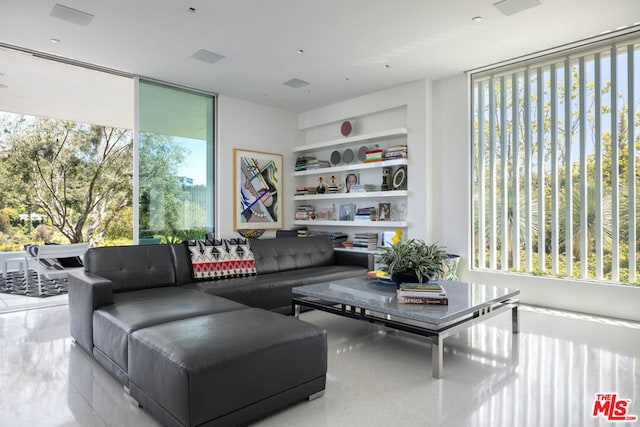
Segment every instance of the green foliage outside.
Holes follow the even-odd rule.
[[[617,238],[619,250],[619,281],[625,283],[640,285],[640,273],[633,283],[629,281],[629,262],[635,262],[640,267],[639,259],[629,259],[629,244],[635,233],[636,254],[640,254],[640,228],[637,223],[635,230],[630,229],[629,208],[631,200],[635,199],[635,218],[640,218],[640,205],[638,198],[640,183],[640,134],[636,131],[631,150],[635,149],[635,177],[629,173],[629,126],[640,127],[640,100],[635,100],[633,123],[629,123],[628,99],[623,93],[611,94],[611,82],[603,83],[599,93],[595,92],[595,82],[586,83],[587,102],[585,114],[586,126],[581,126],[578,107],[579,81],[577,67],[572,67],[572,75],[571,100],[564,100],[564,86],[558,82],[558,109],[562,111],[564,102],[572,102],[570,134],[566,134],[564,114],[557,121],[558,145],[555,177],[550,166],[553,160],[552,125],[550,98],[550,76],[543,73],[543,129],[538,129],[535,107],[530,108],[531,131],[531,197],[528,203],[525,197],[527,186],[525,163],[525,128],[523,124],[526,119],[522,76],[518,81],[519,92],[517,109],[518,119],[518,153],[512,153],[513,119],[510,115],[506,122],[508,139],[505,153],[501,143],[501,119],[498,113],[501,103],[506,102],[506,112],[512,109],[512,80],[507,80],[506,96],[503,100],[499,79],[495,80],[496,107],[495,126],[495,179],[491,174],[489,159],[481,165],[479,145],[475,143],[473,152],[474,172],[473,190],[474,198],[474,246],[476,250],[475,265],[481,268],[489,268],[492,220],[487,216],[484,220],[486,265],[479,265],[480,235],[480,220],[478,213],[480,190],[484,188],[485,206],[492,206],[495,197],[496,213],[495,217],[497,266],[502,266],[502,247],[508,247],[509,260],[504,260],[509,271],[524,272],[526,251],[524,245],[527,228],[526,217],[529,212],[532,247],[532,274],[551,275],[553,237],[552,233],[553,185],[557,185],[558,233],[558,258],[557,277],[582,278],[580,262],[587,261],[587,279],[596,279],[597,229],[601,230],[602,242],[603,280],[612,280],[613,239]],[[476,140],[482,132],[485,154],[492,151],[489,109],[485,105],[480,112],[476,107],[473,126]],[[584,166],[574,159],[568,160],[564,147],[566,137],[574,141],[580,131],[585,131],[589,149]],[[595,114],[609,115],[611,98],[618,103],[614,128],[601,131],[600,137],[596,137]],[[544,227],[544,240],[545,268],[541,271],[538,264],[540,227]],[[520,235],[520,265],[514,265],[513,248],[516,228]],[[543,185],[544,223],[539,222],[540,185]],[[618,187],[617,195],[618,217],[613,216],[613,185]],[[503,214],[503,188],[507,189],[509,196],[505,222]],[[544,163],[544,176],[539,176],[537,164],[541,153]],[[636,194],[628,194],[630,180],[636,180]],[[567,276],[567,253],[571,256],[573,271]],[[532,93],[527,103],[534,107],[539,95]],[[601,112],[595,110],[595,96],[602,98]],[[567,208],[569,188],[572,192],[570,212]],[[538,132],[543,132],[543,146],[538,145]],[[517,176],[518,199],[516,204],[514,180]],[[493,178],[497,192],[492,196],[490,187]],[[572,234],[568,237],[568,217],[570,213]],[[596,157],[596,147],[599,140],[601,145],[600,157]],[[600,172],[601,191],[594,185]],[[538,83],[534,73],[531,77],[532,88]],[[480,130],[479,113],[486,117]],[[503,226],[507,229],[507,240],[503,241]],[[582,190],[588,203],[582,207]],[[596,214],[599,206],[601,214],[599,219]],[[517,156],[517,171],[514,161]]]
[[[122,218],[117,216],[124,208],[132,206],[132,134],[130,130],[60,120],[3,113],[0,117],[0,164],[0,250],[18,250],[28,243],[41,244],[45,242],[64,243],[88,242],[93,246],[105,243],[104,238],[106,233],[113,239],[132,240],[131,230],[117,234],[109,230],[121,228]],[[27,217],[21,220],[17,213]],[[32,214],[40,219],[33,221]]]
[[[133,218],[132,205],[133,183],[132,131],[61,120],[4,113],[0,113],[0,234],[0,251],[22,250],[25,244],[64,243],[89,242],[91,246],[129,245],[133,243]],[[202,238],[205,234],[205,227],[195,227],[189,224],[204,224],[207,217],[203,201],[205,197],[206,186],[184,186],[177,175],[177,168],[185,158],[182,146],[168,136],[144,133],[140,136],[140,236],[153,238],[163,243],[175,243],[186,239]]]

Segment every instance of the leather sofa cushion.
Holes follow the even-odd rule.
[[[291,288],[301,286],[323,282],[361,276],[365,274],[367,269],[363,267],[338,265],[328,265],[328,266],[305,268],[306,269],[284,271],[263,275],[241,278],[236,278],[204,282],[194,282],[183,286],[233,300],[252,307],[257,307],[271,310],[291,306]]]
[[[191,317],[236,310],[246,309],[247,307],[236,302],[210,295],[206,295],[190,289],[168,287],[114,294],[114,303],[95,310],[93,316],[93,336],[94,344],[100,351],[114,362],[124,371],[128,372],[128,359],[127,336],[134,331],[150,326]]]
[[[335,263],[333,246],[327,236],[312,236],[314,237],[283,239],[250,239],[250,246],[254,254],[256,268],[258,275],[283,271],[330,265]]]
[[[171,286],[176,286],[176,275],[174,267],[174,256],[170,245],[144,245],[140,246],[121,246],[92,248],[87,251],[84,258],[85,270],[113,281],[113,293],[144,289]]]
[[[310,382],[320,382],[319,390],[323,389],[327,365],[326,332],[319,327],[285,316],[259,309],[246,309],[163,324],[137,331],[129,336],[131,395],[137,399],[139,394],[147,395],[139,400],[144,402],[149,398],[173,417],[172,424],[189,426],[216,425],[216,420],[282,393],[292,390]],[[274,404],[272,410],[280,409]]]

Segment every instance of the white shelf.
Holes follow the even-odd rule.
[[[320,220],[295,220],[293,225],[306,226],[337,226],[360,227],[369,227],[392,228],[406,228],[409,224],[405,221],[342,221]]]
[[[347,144],[352,144],[357,142],[372,141],[383,139],[395,136],[407,135],[407,128],[400,128],[380,131],[333,140],[299,146],[293,148],[294,153],[320,150]]]
[[[340,172],[360,170],[396,166],[407,165],[409,161],[405,158],[401,158],[397,159],[394,159],[376,162],[362,163],[351,164],[318,169],[299,171],[294,172],[294,176],[318,175],[325,174],[332,174]]]
[[[294,200],[299,201],[307,201],[312,200],[316,201],[321,200],[354,199],[360,199],[371,198],[376,199],[380,198],[403,197],[408,196],[408,190],[391,190],[389,191],[363,192],[339,193],[328,193],[322,194],[302,195],[294,196]]]

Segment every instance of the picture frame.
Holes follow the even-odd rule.
[[[352,185],[356,185],[359,184],[360,179],[358,173],[355,173],[351,172],[346,175],[345,180],[345,192],[349,194]]]
[[[356,205],[355,203],[348,203],[346,204],[340,204],[339,219],[341,221],[355,221]]]
[[[387,203],[379,203],[378,208],[378,220],[381,221],[390,221],[391,219],[391,203],[385,202]]]
[[[259,229],[270,230],[283,228],[283,193],[282,170],[283,158],[282,154],[272,153],[242,149],[234,149],[234,203],[234,230],[243,229]]]

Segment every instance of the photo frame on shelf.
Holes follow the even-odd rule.
[[[283,229],[282,170],[283,156],[279,154],[241,149],[234,149],[234,230],[243,229]]]
[[[360,179],[358,173],[350,173],[346,175],[345,180],[345,192],[348,193],[350,192],[351,188],[352,185],[356,185],[359,184]]]
[[[391,219],[391,203],[387,202],[383,203],[379,203],[378,208],[378,220],[381,221],[390,221]]]
[[[339,218],[340,221],[354,221],[355,217],[356,208],[356,204],[354,203],[349,203],[340,205]]]

